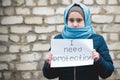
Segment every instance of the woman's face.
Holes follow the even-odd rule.
[[[79,12],[71,12],[68,17],[68,26],[70,26],[72,28],[81,28],[85,26],[83,17],[82,16]]]

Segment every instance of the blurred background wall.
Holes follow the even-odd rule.
[[[46,80],[48,79],[44,78],[41,70],[43,65],[45,54],[47,54],[48,50],[50,46],[50,39],[56,34],[60,33],[63,27],[63,12],[66,6],[67,6],[73,2],[81,2],[87,5],[90,9],[91,13],[91,17],[92,23],[96,32],[97,33],[103,35],[107,43],[110,50],[110,55],[111,55],[114,62],[115,68],[116,68],[112,76],[105,80],[119,80],[120,78],[120,26],[120,0],[0,0],[0,80]]]

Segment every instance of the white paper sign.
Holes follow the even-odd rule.
[[[77,66],[92,65],[93,63],[92,55],[93,45],[93,40],[91,39],[52,39],[51,42],[51,52],[53,55],[51,63],[51,67],[64,67]]]

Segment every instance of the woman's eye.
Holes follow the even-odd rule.
[[[77,18],[76,20],[79,24],[82,20],[81,18]]]
[[[75,19],[71,18],[68,20],[73,23],[75,21],[73,20]]]
[[[79,23],[83,20],[80,18],[73,19],[75,18],[69,18],[68,20],[72,23],[76,21],[78,23]]]

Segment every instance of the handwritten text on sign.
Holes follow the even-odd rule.
[[[51,67],[64,67],[77,66],[92,65],[93,63],[92,55],[91,51],[93,50],[93,40],[91,39],[73,39],[75,40],[71,39],[52,39],[51,42],[51,52],[53,55],[51,63]]]

